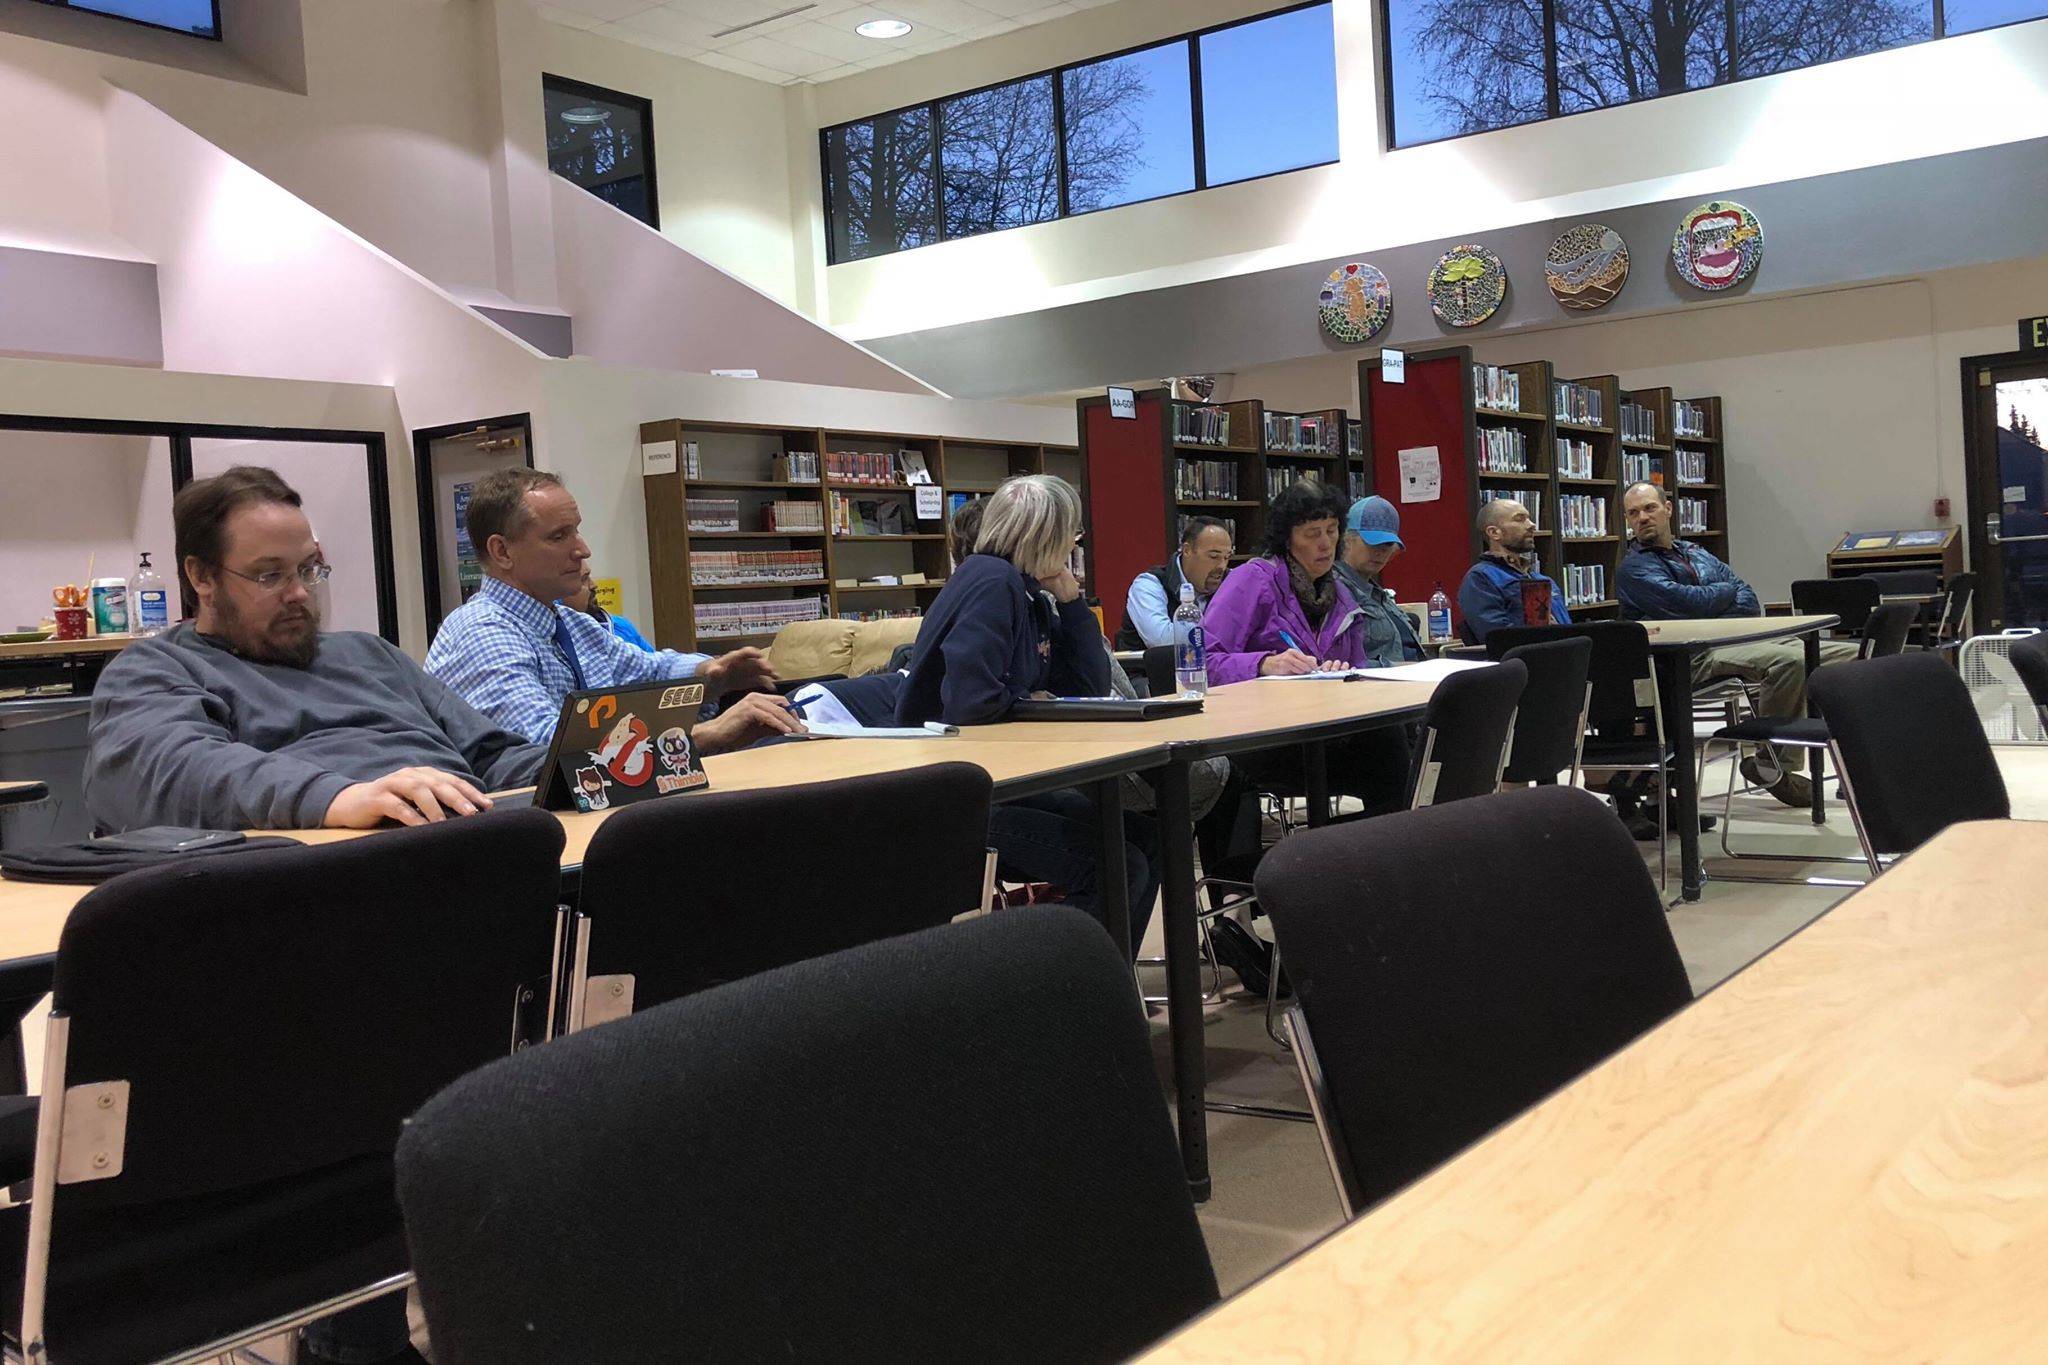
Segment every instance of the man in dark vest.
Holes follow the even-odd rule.
[[[1193,584],[1196,602],[1204,608],[1227,572],[1234,547],[1230,524],[1209,515],[1188,518],[1183,526],[1179,552],[1175,559],[1141,573],[1129,587],[1123,624],[1111,644],[1115,650],[1135,650],[1172,643],[1172,617],[1179,604],[1182,584]]]

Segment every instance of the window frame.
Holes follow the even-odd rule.
[[[1042,77],[1052,77],[1060,211],[1055,217],[1024,226],[1034,227],[1224,187],[1210,185],[1207,178],[1199,39],[1209,35],[1313,8],[1329,8],[1334,26],[1335,0],[1298,0],[1274,9],[1059,64],[842,121],[818,130],[820,185],[825,217],[825,239],[828,267],[887,256],[949,242],[971,240],[1018,229],[997,229],[956,238],[946,234],[943,167],[939,159],[943,140],[939,109],[944,103]],[[1077,212],[1070,205],[1065,112],[1065,75],[1070,71],[1177,44],[1186,43],[1190,70],[1189,97],[1195,185],[1191,187]],[[829,192],[829,135],[845,128],[921,108],[929,109],[933,132],[933,174],[937,183],[938,237],[934,242],[842,259],[836,252],[836,207]],[[1336,164],[1342,159],[1340,120],[1338,157],[1224,182],[1234,187]]]
[[[200,33],[126,15],[112,13],[70,0],[39,0],[50,7],[204,41],[222,43],[225,36],[221,13],[221,0],[211,0],[212,33]]]
[[[1541,0],[1547,113],[1536,117],[1478,130],[1404,142],[1397,140],[1395,69],[1393,49],[1392,0],[1377,0],[1374,15],[1380,85],[1381,146],[1385,152],[1395,153],[1552,121],[1652,103],[1661,100],[1778,76],[1884,52],[1899,51],[1956,36],[1970,36],[2048,19],[2048,3],[2041,14],[1951,34],[1946,31],[1945,0],[1919,0],[1929,8],[1930,35],[1867,52],[1751,75],[1737,75],[1735,0],[1726,0],[1723,7],[1729,78],[1712,84],[1659,93],[1623,103],[1568,111],[1562,110],[1558,78],[1557,0]]]
[[[552,92],[599,100],[637,110],[641,119],[649,218],[637,219],[659,233],[661,204],[658,181],[658,160],[652,99],[559,75],[544,70],[541,74],[544,120],[547,94]],[[562,176],[566,180],[594,197],[603,198],[588,187]],[[550,163],[549,174],[558,175]]]

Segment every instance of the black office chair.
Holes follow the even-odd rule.
[[[1872,575],[1856,577],[1794,580],[1789,587],[1794,613],[1798,615],[1834,615],[1840,618],[1839,631],[1860,633],[1871,610],[1877,606],[1880,599],[1879,585]]]
[[[1026,907],[779,968],[564,1039],[467,1076],[421,1109],[399,1143],[398,1189],[437,1365],[517,1365],[669,1359],[835,1361],[1122,1361],[1217,1300],[1217,1287],[1183,1175],[1126,965],[1091,919],[1066,907]]]
[[[1570,770],[1566,785],[1577,785],[1590,700],[1591,641],[1579,637],[1522,645],[1509,650],[1503,658],[1522,662],[1529,674],[1516,711],[1514,734],[1502,780],[1512,784],[1554,785],[1560,771]]]
[[[779,966],[944,923],[988,902],[994,871],[987,840],[992,785],[988,773],[970,763],[945,764],[795,787],[703,793],[616,810],[596,831],[585,854],[571,960],[568,1024],[570,1031]]]
[[[1175,651],[1173,645],[1147,646],[1143,653],[1142,668],[1150,697],[1171,697],[1176,695],[1178,690],[1174,662]]]
[[[0,963],[0,1189],[32,1178],[38,1099],[26,1093],[26,1074],[21,1022],[51,989],[55,955],[46,954]]]
[[[1751,745],[1817,750],[1829,748],[1829,729],[1819,718],[1753,716],[1713,732],[1702,744],[1701,770],[1715,745],[1727,745],[1733,750],[1721,819],[1720,844],[1724,856],[1751,861],[1806,863],[1859,863],[1865,859],[1828,854],[1787,854],[1735,849],[1732,840],[1732,804],[1742,750]],[[1918,613],[1918,605],[1912,602],[1880,601],[1865,614],[1858,648],[1860,659],[1892,657],[1901,653]],[[1811,877],[1780,878],[1749,875],[1721,874],[1723,879],[1794,885],[1857,885],[1861,883]]]
[[[1279,845],[1260,868],[1257,884],[1295,975],[1297,1002],[1286,1018],[1346,1215],[1357,1215],[1563,1085],[1691,1001],[1691,990],[1656,891],[1628,834],[1598,799],[1578,788],[1527,789],[1305,833]]]
[[[506,811],[314,847],[257,851],[136,871],[94,888],[67,919],[57,953],[31,1204],[6,1253],[4,1308],[37,1359],[60,1364],[211,1358],[381,1293],[401,1292],[411,1280],[392,1183],[392,1151],[405,1117],[454,1078],[546,1032],[556,947],[562,825],[546,811]]]
[[[1881,873],[1883,858],[1908,853],[1951,824],[1969,820],[2010,818],[2009,796],[1965,683],[1940,657],[1921,652],[1831,666],[1816,672],[1811,685],[1872,877]]]
[[[1925,614],[1915,627],[1921,648],[1949,652],[1952,663],[1970,631],[1970,610],[1978,575],[1974,572],[1960,572],[1950,576],[1943,586],[1943,596],[1938,617],[1930,621]]]
[[[1925,597],[1940,593],[1942,584],[1939,573],[1932,570],[1897,570],[1874,572],[1860,576],[1874,583],[1882,597],[1908,596]]]
[[[2038,633],[2016,641],[2009,649],[2008,657],[2027,692],[2044,728],[2048,728],[2048,634]]]
[[[1579,637],[1590,641],[1588,730],[1581,747],[1581,770],[1654,775],[1657,798],[1660,889],[1668,888],[1670,753],[1646,627],[1638,621],[1602,621],[1568,625],[1509,627],[1490,633],[1487,650],[1497,658],[1527,644]]]

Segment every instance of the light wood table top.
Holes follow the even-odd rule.
[[[45,783],[35,780],[0,780],[0,805],[18,801],[38,799],[46,790]]]
[[[984,742],[968,736],[905,740],[824,740],[775,745],[705,758],[713,791],[751,790],[899,771],[950,761],[968,762],[984,768],[998,785],[1074,784],[1098,778],[1104,771],[1154,766],[1165,757],[1160,738],[1147,734],[1102,734],[1100,726],[1088,742],[1058,741],[1037,746]],[[0,961],[54,952],[65,918],[91,886],[0,880]],[[565,868],[580,864],[592,835],[610,812],[559,814],[568,840],[562,857]],[[326,830],[250,831],[251,835],[281,834],[313,845],[357,838],[377,831]]]
[[[1149,721],[1067,722],[1014,722],[966,728],[961,737],[997,743],[1099,742],[1113,736],[1148,737],[1152,743],[1205,745],[1344,725],[1365,718],[1416,712],[1426,705],[1436,686],[1431,682],[1311,680],[1294,682],[1248,681],[1210,689],[1201,713]]]
[[[118,653],[139,637],[123,634],[90,637],[74,640],[47,639],[39,642],[0,643],[0,659],[44,657],[100,653],[109,654]]]
[[[2048,879],[2048,823],[1998,822],[1957,826],[1691,1007],[1475,1147],[1187,1327],[1144,1358],[1153,1361],[1753,1361],[2041,1359],[2048,1332],[2048,924],[2036,889]]]
[[[1801,634],[1838,625],[1840,618],[1833,614],[1738,617],[1644,621],[1651,648],[1657,650],[1751,643]]]

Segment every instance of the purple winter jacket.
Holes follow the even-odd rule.
[[[1289,648],[1279,635],[1284,629],[1304,651],[1319,660],[1340,659],[1359,667],[1369,662],[1365,615],[1338,577],[1334,603],[1320,630],[1312,628],[1291,586],[1286,566],[1271,557],[1248,561],[1228,574],[1204,611],[1207,675],[1212,686],[1254,679],[1264,658]]]

